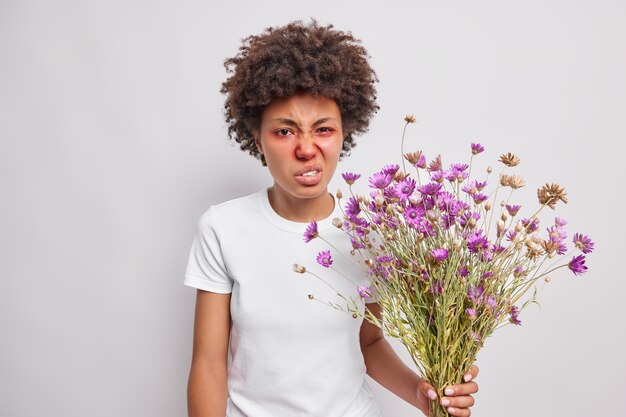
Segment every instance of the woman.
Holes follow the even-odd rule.
[[[369,120],[377,110],[375,91],[376,75],[367,62],[367,51],[349,34],[313,23],[296,22],[244,39],[238,55],[225,62],[231,75],[223,85],[229,134],[246,151],[267,166],[274,180],[273,186],[258,193],[211,207],[200,219],[185,276],[185,284],[197,288],[193,356],[189,380],[188,399],[190,416],[266,417],[295,416],[334,417],[374,417],[382,415],[364,378],[365,373],[428,415],[428,398],[437,399],[434,388],[402,363],[386,340],[381,330],[370,323],[309,300],[308,293],[315,292],[315,298],[330,300],[337,294],[319,281],[304,279],[290,269],[293,262],[306,263],[324,244],[316,239],[305,245],[301,239],[307,223],[316,220],[321,234],[343,248],[347,239],[330,223],[341,211],[327,187],[339,161],[354,145],[353,136],[367,131]],[[449,387],[441,401],[453,416],[469,416],[477,386],[473,380],[479,371],[474,365],[465,376],[465,383]],[[333,286],[344,295],[358,297],[355,284],[367,285],[367,277],[347,263],[338,266],[349,272],[350,281],[329,276]],[[364,306],[380,317],[380,308],[373,297]]]

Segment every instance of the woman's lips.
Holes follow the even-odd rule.
[[[321,180],[322,176],[322,172],[319,170],[311,170],[304,173],[295,176],[296,180],[302,185],[311,186],[317,185]]]

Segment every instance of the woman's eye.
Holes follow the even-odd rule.
[[[291,133],[289,129],[280,129],[276,131],[276,134],[280,136],[286,136],[290,134]]]
[[[332,132],[332,129],[328,127],[322,127],[317,130],[321,133],[327,133]]]

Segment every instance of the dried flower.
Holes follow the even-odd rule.
[[[406,115],[404,119],[407,123],[415,123],[416,121],[416,117],[415,119],[414,115]]]
[[[350,185],[354,184],[356,180],[357,180],[362,176],[359,174],[348,172],[346,172],[341,174],[346,183]]]
[[[325,250],[327,251],[322,251],[318,253],[316,261],[322,266],[326,268],[329,268],[333,263],[333,261],[329,250]]]
[[[519,318],[519,310],[517,306],[511,306],[511,307],[509,311],[510,315],[510,322],[514,324],[515,325],[521,325],[521,321]]]
[[[304,241],[307,243],[314,239],[315,238],[319,235],[318,229],[317,222],[314,221],[310,223],[309,224],[306,229],[304,235]]]
[[[471,143],[471,150],[473,155],[476,155],[484,151],[486,149],[479,143]]]
[[[391,183],[393,179],[392,175],[384,172],[375,173],[369,180],[371,188],[382,189],[387,187]]]
[[[414,152],[406,153],[403,155],[406,160],[413,165],[415,165],[418,161],[420,157],[421,155],[422,157],[422,152],[420,151],[416,151],[418,152]]]
[[[299,273],[304,273],[306,272],[306,268],[303,266],[298,264],[294,264],[293,267],[293,271]]]
[[[334,218],[332,222],[332,223],[336,228],[341,229],[343,226],[343,221],[339,218]]]
[[[340,200],[343,198],[343,194],[339,188],[336,193],[336,197],[339,201]]]
[[[558,183],[546,184],[537,190],[537,194],[540,204],[546,205],[552,209],[554,209],[556,204],[560,199],[564,204],[568,202],[567,198],[567,194],[565,190]]]
[[[589,269],[588,268],[585,264],[585,256],[583,255],[577,255],[572,258],[568,265],[569,269],[576,275],[580,275],[587,271]]]
[[[506,209],[509,214],[509,215],[514,216],[517,214],[521,207],[521,205],[510,205],[508,204],[504,207],[506,207]]]
[[[371,297],[371,287],[359,286],[357,288],[358,293],[361,298],[364,298]]]
[[[437,261],[442,261],[448,258],[448,250],[445,248],[439,248],[432,250],[430,254]]]
[[[591,253],[594,249],[594,244],[591,239],[587,236],[579,233],[575,233],[573,237],[573,242],[575,246],[585,254]]]
[[[508,153],[501,155],[499,161],[506,165],[506,166],[511,167],[517,166],[520,163],[520,159],[512,153],[508,152]]]

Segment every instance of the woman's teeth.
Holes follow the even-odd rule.
[[[313,176],[317,175],[318,171],[308,171],[310,172],[303,173],[302,176]]]

